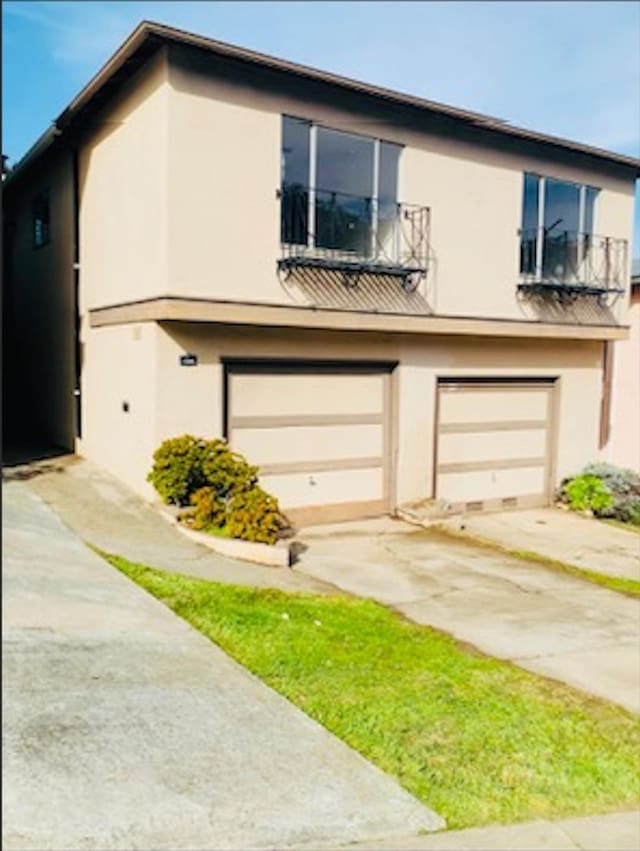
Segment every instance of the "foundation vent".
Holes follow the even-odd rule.
[[[507,498],[503,498],[501,502],[503,507],[507,508],[516,507],[518,506],[518,497],[509,497]]]
[[[466,503],[466,510],[470,512],[473,511],[482,511],[484,507],[484,501],[473,501]]]

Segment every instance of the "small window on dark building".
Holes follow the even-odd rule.
[[[50,211],[49,196],[47,192],[43,192],[34,199],[33,206],[33,241],[34,247],[40,247],[48,243],[50,239]]]

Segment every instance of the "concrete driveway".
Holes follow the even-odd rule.
[[[431,530],[417,528],[400,521],[386,519],[305,529],[300,537],[307,547],[295,569],[314,578],[331,583],[348,592],[373,599],[390,606],[416,622],[438,628],[494,657],[510,660],[528,670],[554,678],[640,713],[640,601],[548,568],[494,552]]]
[[[3,847],[7,849],[172,849],[301,847],[388,838],[441,827],[443,822],[392,780],[242,668],[196,631],[86,548],[23,482],[6,483],[3,492]]]
[[[490,541],[510,550],[529,551],[583,569],[607,575],[640,581],[640,534],[557,508],[548,507],[536,509],[482,514],[472,514],[446,519],[441,525],[456,532]]]

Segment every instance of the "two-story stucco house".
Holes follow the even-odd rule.
[[[142,23],[59,117],[5,181],[6,301],[9,409],[42,428],[50,439],[102,465],[144,496],[153,496],[146,479],[153,451],[164,438],[184,433],[224,437],[261,469],[263,482],[293,518],[303,522],[375,515],[412,501],[435,498],[448,510],[472,510],[545,504],[562,476],[599,457],[607,426],[607,354],[612,341],[626,338],[634,186],[640,161],[511,126],[501,121],[336,76],[151,23]]]

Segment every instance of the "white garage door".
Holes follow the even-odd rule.
[[[230,445],[259,467],[262,486],[277,497],[283,510],[299,525],[377,515],[388,512],[389,450],[388,404],[390,371],[364,366],[326,367],[294,364],[285,365],[229,364],[227,386],[227,432]]]
[[[513,382],[487,381],[470,383],[442,380],[438,383],[438,406],[436,472],[436,497],[449,503],[453,510],[482,510],[511,507],[523,507],[548,504],[550,500],[550,478],[553,390],[553,382]]]

